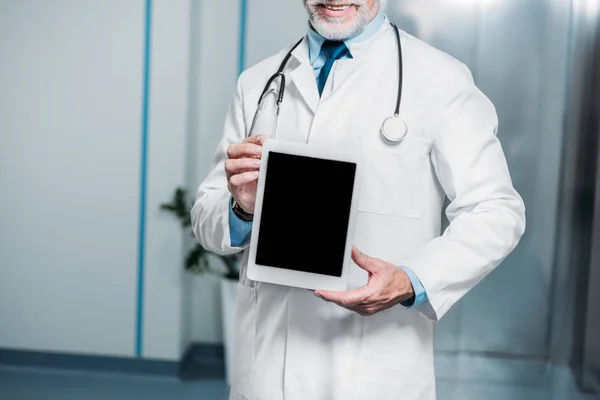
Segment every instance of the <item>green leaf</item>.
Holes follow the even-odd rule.
[[[197,241],[194,246],[190,248],[184,260],[184,269],[194,274],[213,273],[226,279],[239,280],[238,261],[238,257],[234,255],[219,256],[203,248]],[[176,217],[180,222],[183,229],[194,238],[193,232],[191,229],[191,212],[194,202],[193,197],[187,202],[188,195],[184,188],[178,187],[175,191],[170,203],[165,203],[160,205],[160,209],[170,213]],[[208,255],[213,255],[219,257],[223,262],[227,271],[223,274],[211,269],[208,259]]]

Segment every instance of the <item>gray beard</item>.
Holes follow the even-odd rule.
[[[306,0],[305,5],[308,12],[311,25],[316,32],[326,39],[340,41],[353,37],[361,33],[373,17],[372,13],[376,13],[379,9],[379,4],[374,4],[373,10],[368,10],[365,2],[358,2],[356,15],[352,21],[344,25],[341,24],[342,18],[332,18],[320,15],[316,9],[321,2],[313,0]]]

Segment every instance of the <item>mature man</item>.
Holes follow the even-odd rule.
[[[250,281],[245,275],[261,148],[266,132],[250,131],[263,87],[290,51],[291,46],[242,73],[211,173],[199,188],[192,214],[194,233],[207,249],[223,254],[243,251],[238,299],[236,361],[231,393],[232,399],[289,400],[435,400],[433,349],[433,323],[499,264],[516,246],[525,229],[524,204],[512,185],[502,148],[496,136],[497,118],[494,106],[475,86],[469,70],[458,61],[401,31],[403,86],[400,116],[410,128],[405,138],[397,146],[381,139],[380,123],[395,111],[399,69],[396,35],[386,16],[380,13],[380,0],[303,0],[310,19],[308,33],[291,54],[285,68],[286,90],[277,130],[277,139],[342,147],[365,154],[364,170],[348,291],[341,293],[309,291]],[[441,215],[445,196],[451,201],[446,211],[451,225],[441,234]],[[289,230],[302,218],[302,209],[289,209]],[[298,242],[298,252],[312,252]]]

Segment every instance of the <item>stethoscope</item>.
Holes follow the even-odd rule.
[[[403,63],[402,50],[399,30],[395,23],[390,21],[391,26],[393,27],[396,38],[398,50],[399,74],[399,78],[396,107],[393,115],[385,118],[381,125],[380,132],[383,139],[391,144],[396,144],[402,141],[406,136],[408,132],[408,127],[406,123],[399,115],[401,101],[403,80]],[[279,115],[285,92],[286,80],[284,70],[293,52],[302,41],[301,38],[290,50],[286,55],[280,65],[276,73],[271,76],[267,82],[261,95],[258,102],[258,107],[255,113],[250,131],[251,136],[259,113],[261,112],[266,103],[265,99],[271,94],[277,94],[275,117],[271,137],[275,137],[277,130]],[[277,78],[280,78],[279,91],[270,87]]]

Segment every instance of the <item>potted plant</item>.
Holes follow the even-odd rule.
[[[197,241],[191,228],[191,217],[190,212],[194,202],[192,198],[188,201],[188,196],[185,189],[177,188],[170,203],[161,204],[160,209],[169,212],[179,220],[183,229],[193,237],[192,243],[185,257],[184,267],[187,272],[198,275],[209,273],[219,276],[221,280],[221,308],[224,338],[226,381],[231,384],[231,368],[234,359],[235,307],[237,292],[237,284],[239,279],[238,256],[234,255],[221,256],[207,250]],[[221,269],[210,263],[211,258],[221,260]]]

